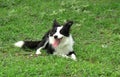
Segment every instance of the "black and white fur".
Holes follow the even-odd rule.
[[[59,26],[61,25],[55,20],[54,20],[52,29],[47,32],[44,36],[41,41],[19,41],[14,44],[14,45],[18,47],[25,48],[36,49],[36,53],[37,55],[41,54],[41,49],[46,49],[49,54],[58,55],[63,57],[70,58],[74,60],[76,60],[76,56],[74,50],[73,52],[73,48],[74,42],[72,36],[70,33],[70,27],[72,26],[73,22],[74,21],[67,21],[63,26]],[[59,46],[55,47],[54,46],[54,42],[56,46],[57,45]],[[55,42],[57,39],[58,41],[55,43]]]

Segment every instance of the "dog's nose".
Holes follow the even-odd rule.
[[[54,38],[57,39],[59,37],[55,35]]]

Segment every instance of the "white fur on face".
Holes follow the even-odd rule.
[[[56,32],[53,36],[58,36],[58,38],[62,38],[63,36],[64,35],[60,34],[60,30],[64,27],[62,25],[61,27],[57,27],[57,31]]]
[[[63,36],[65,35],[60,34],[60,30],[61,30],[63,26],[59,27],[57,27],[57,30],[55,34],[53,34],[53,36],[49,36],[49,43],[51,44],[55,43],[53,42],[55,41],[54,36],[57,36],[59,38],[65,37]]]

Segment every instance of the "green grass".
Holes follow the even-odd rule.
[[[0,0],[0,77],[120,77],[120,0]],[[57,19],[61,24],[67,20],[72,20],[74,21],[74,25],[72,27],[71,32],[75,40],[75,44],[74,49],[77,55],[77,57],[78,61],[72,61],[72,60],[46,54],[44,50],[42,51],[42,55],[38,57],[32,56],[33,54],[34,56],[35,51],[30,50],[28,50],[33,52],[27,52],[24,50],[14,47],[13,45],[16,41],[23,40],[40,40],[46,31],[48,31],[51,27],[54,19]]]

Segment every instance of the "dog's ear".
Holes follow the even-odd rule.
[[[61,25],[57,22],[56,18],[53,22],[53,27],[59,27]]]
[[[61,28],[61,33],[65,35],[65,36],[69,36],[70,29],[73,23],[73,21],[67,21],[63,26],[62,30]]]
[[[71,25],[72,27],[73,21],[68,21],[63,25],[63,29],[68,30],[70,30]]]
[[[63,25],[70,28],[72,26],[73,22],[74,21],[68,21]]]

